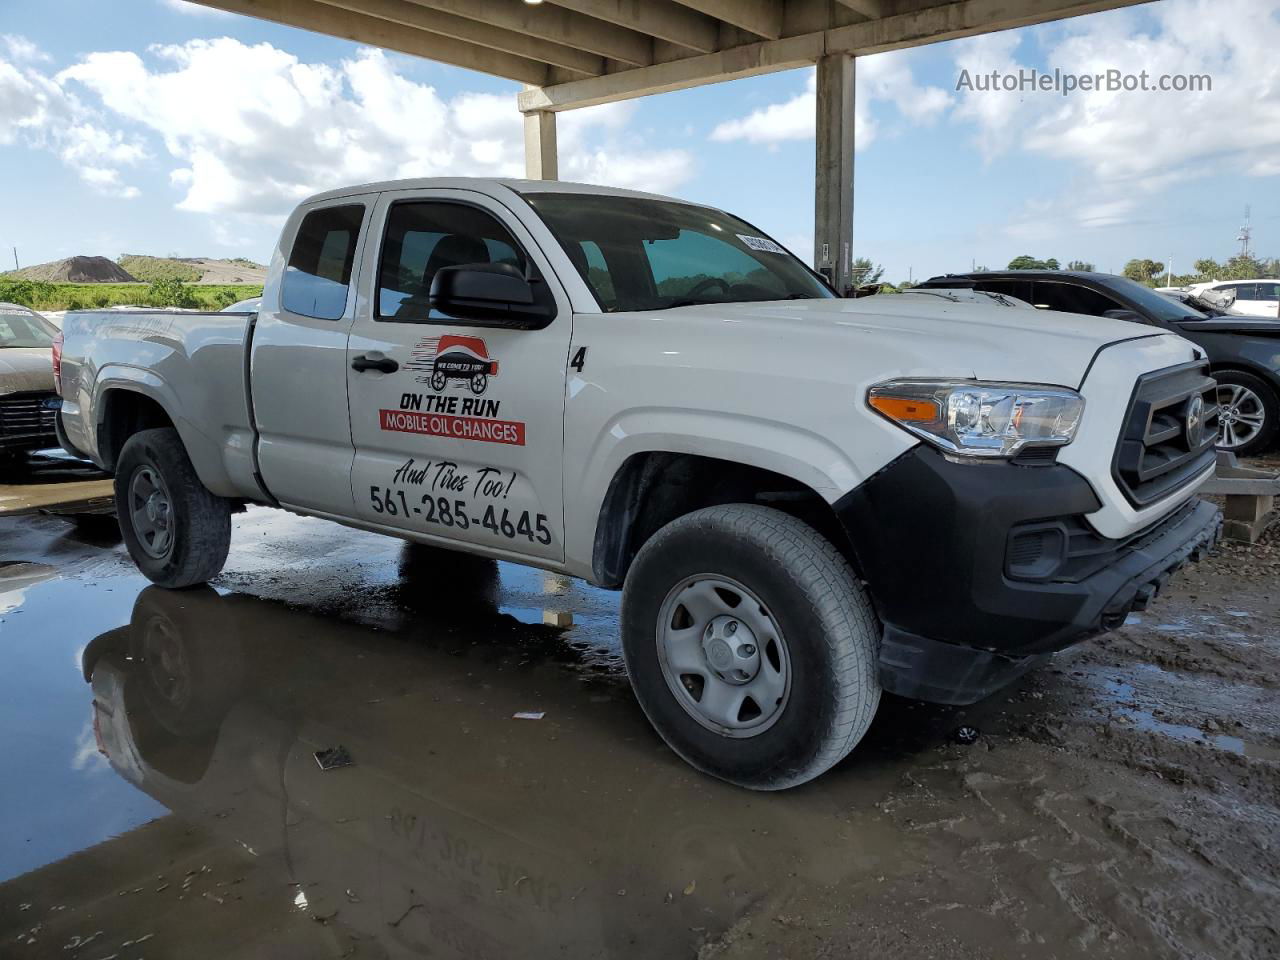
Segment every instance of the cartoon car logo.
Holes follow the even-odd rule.
[[[413,352],[413,358],[406,366],[421,372],[416,378],[420,382],[427,383],[437,392],[443,391],[450,380],[466,381],[471,391],[478,395],[485,393],[490,378],[498,375],[498,362],[488,356],[486,344],[482,338],[456,335],[445,335],[437,338],[423,338]]]

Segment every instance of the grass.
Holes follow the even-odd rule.
[[[131,275],[144,283],[150,283],[160,280],[175,280],[187,283],[193,283],[200,280],[204,271],[181,261],[159,257],[136,255],[124,255],[119,258],[118,264]]]
[[[49,311],[102,308],[118,305],[132,305],[142,307],[158,307],[181,306],[207,310],[218,310],[240,300],[261,295],[263,285],[241,284],[186,285],[171,279],[154,284],[138,283],[43,283],[0,281],[0,302],[19,302],[36,309]]]

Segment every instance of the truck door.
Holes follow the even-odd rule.
[[[505,206],[488,196],[467,190],[384,193],[376,205],[366,248],[361,303],[347,348],[348,390],[355,457],[351,477],[358,518],[449,540],[473,543],[492,551],[563,560],[562,462],[564,391],[572,319],[568,299],[531,236]],[[540,295],[554,298],[557,316],[543,329],[514,329],[446,316],[426,303],[433,278],[440,267],[508,262],[533,276]]]
[[[272,281],[266,287],[252,339],[249,377],[258,441],[258,468],[268,490],[283,504],[345,517],[352,511],[350,471],[353,454],[346,394],[346,348],[355,308],[353,276],[358,276],[361,230],[371,214],[374,196],[337,199],[305,206],[293,214],[281,235],[281,246],[273,255]]]

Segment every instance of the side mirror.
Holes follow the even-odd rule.
[[[1138,323],[1145,322],[1141,316],[1132,310],[1124,309],[1115,309],[1105,311],[1103,316],[1113,319]]]
[[[530,282],[516,267],[507,264],[477,263],[440,268],[433,277],[428,298],[430,307],[457,318],[483,325],[534,329],[546,326],[555,316],[554,302],[544,284],[539,281]],[[541,284],[542,290],[535,290],[534,282]]]

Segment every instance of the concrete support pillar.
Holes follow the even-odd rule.
[[[536,111],[524,114],[525,144],[525,165],[527,178],[538,180],[558,180],[558,166],[555,113],[548,111]]]
[[[855,60],[851,56],[835,54],[822,56],[817,62],[815,205],[815,233],[814,254],[815,268],[827,276],[841,294],[851,285],[851,249],[853,228],[854,126]]]

